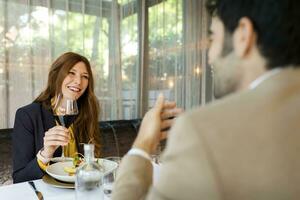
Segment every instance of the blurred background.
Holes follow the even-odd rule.
[[[175,100],[179,106],[187,110],[193,107],[205,104],[213,100],[212,73],[210,68],[207,64],[207,37],[209,18],[206,12],[204,0],[0,0],[0,129],[13,127],[15,112],[18,107],[31,103],[46,86],[48,71],[51,64],[58,56],[67,51],[72,51],[86,56],[91,62],[95,79],[96,92],[101,108],[100,120],[134,119],[142,117],[145,112],[152,106],[157,95],[162,92],[168,100]]]

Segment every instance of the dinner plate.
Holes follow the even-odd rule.
[[[60,162],[73,161],[73,158],[69,157],[53,157],[55,158],[51,158],[50,161],[53,162]]]
[[[60,181],[55,179],[47,174],[45,174],[42,178],[43,182],[45,182],[45,183],[55,187],[60,188],[73,189],[75,188],[75,184],[73,183],[69,183]]]
[[[59,162],[52,164],[51,165],[47,167],[46,172],[52,177],[57,180],[70,183],[74,183],[75,181],[75,175],[69,175],[69,173],[65,172],[64,169],[66,167],[71,167],[73,166],[73,162],[68,162],[70,161],[66,162]],[[115,162],[110,160],[104,159],[97,159],[97,161],[103,168],[103,175],[110,173],[118,167],[118,163]]]

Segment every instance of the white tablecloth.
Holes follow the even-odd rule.
[[[27,181],[22,183],[14,184],[0,187],[0,199],[7,200],[24,200],[22,199],[31,200],[38,200],[38,199],[34,191]],[[52,186],[45,183],[41,179],[39,180],[35,180],[34,182],[36,186],[37,190],[38,190],[43,193],[44,200],[75,200],[75,190],[73,189],[67,189],[57,188]],[[157,181],[159,173],[159,165],[154,164],[153,167],[153,179],[154,183]],[[99,200],[109,200],[109,198],[105,197],[104,196],[102,190],[100,194],[99,192]]]
[[[34,191],[27,181],[22,183],[20,183],[6,186],[0,187],[0,199],[11,200],[24,200],[22,199],[31,200],[38,200],[38,199]],[[35,180],[34,182],[36,186],[37,189],[43,194],[44,200],[74,200],[75,198],[75,190],[73,189],[67,189],[57,188],[52,186],[45,183],[40,179],[41,180]],[[99,193],[99,200],[104,199],[103,197],[103,193]]]

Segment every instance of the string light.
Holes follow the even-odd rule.
[[[200,75],[202,71],[201,71],[200,67],[196,67],[198,68],[195,68],[195,73],[196,75]]]
[[[174,81],[173,80],[169,80],[168,82],[168,86],[170,89],[174,87]]]

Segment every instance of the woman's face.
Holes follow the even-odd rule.
[[[68,74],[63,81],[61,90],[62,90],[63,97],[70,99],[77,99],[84,93],[88,86],[89,80],[89,74],[86,67],[85,63],[81,62],[79,62],[73,66],[68,73]]]

